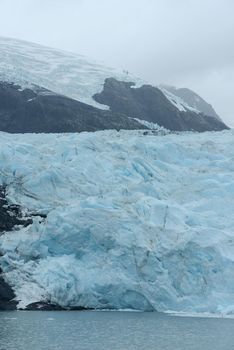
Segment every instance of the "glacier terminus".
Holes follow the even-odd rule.
[[[0,185],[6,187],[6,199],[9,204],[19,206],[23,216],[32,220],[28,225],[16,225],[13,230],[2,234],[0,242],[0,265],[4,278],[14,291],[18,308],[25,309],[29,304],[41,302],[55,304],[63,308],[155,310],[165,312],[209,313],[230,315],[234,314],[234,215],[234,135],[233,130],[218,132],[170,134],[160,135],[152,131],[119,131],[109,130],[92,133],[68,134],[28,134],[26,139],[23,134],[0,133]]]

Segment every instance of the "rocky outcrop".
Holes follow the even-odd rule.
[[[111,111],[102,110],[62,95],[57,94],[38,86],[34,86],[30,89],[23,89],[18,85],[5,82],[0,82],[0,131],[15,133],[57,133],[72,132],[93,131],[109,129],[114,129],[118,130],[123,129],[147,129],[147,125],[143,125],[133,118],[150,122],[155,123],[171,131],[217,131],[229,128],[219,119],[200,113],[196,113],[190,110],[185,111],[181,111],[174,106],[167,98],[160,89],[147,84],[139,88],[133,88],[134,83],[125,82],[119,81],[113,78],[108,78],[105,82],[103,90],[101,93],[94,95],[94,99],[98,102],[109,106]]]
[[[59,133],[72,132],[93,131],[109,129],[141,129],[146,128],[136,121],[129,119],[126,115],[109,111],[102,110],[58,94],[52,93],[51,91],[35,86],[30,89],[23,89],[18,85],[5,82],[0,82],[0,131],[15,133]]]
[[[6,186],[0,186],[0,236],[3,232],[7,231],[11,231],[15,226],[20,225],[27,226],[32,223],[32,219],[23,217],[20,207],[17,205],[9,205],[6,198]]]
[[[13,300],[15,297],[15,295],[13,289],[6,283],[1,275],[1,268],[0,271],[0,311],[5,310],[12,310],[16,309],[17,302]]]
[[[109,77],[105,82],[104,87],[102,92],[94,95],[94,99],[98,102],[109,106],[112,112],[124,114],[129,117],[146,120],[157,124],[173,131],[196,131],[200,132],[207,131],[220,131],[228,128],[223,122],[210,116],[188,110],[186,112],[178,110],[166,97],[161,90],[150,85],[144,85],[139,88],[134,88],[135,83],[119,81]]]
[[[0,236],[6,232],[13,230],[16,226],[20,225],[27,226],[31,224],[32,220],[29,218],[24,218],[21,212],[20,207],[16,205],[12,205],[8,204],[6,197],[6,186],[0,186]],[[0,310],[12,310],[16,308],[17,302],[13,300],[15,296],[13,289],[7,283],[4,279],[4,275],[0,266]]]
[[[65,308],[60,306],[60,305],[48,302],[42,301],[40,302],[35,302],[28,305],[27,306],[24,310],[29,311],[68,311],[66,310],[73,311],[77,311],[94,310],[90,308],[88,309],[81,306]]]
[[[177,88],[172,86],[162,85],[162,87],[176,96],[180,97],[181,98],[190,106],[198,110],[208,116],[214,117],[215,118],[221,121],[221,119],[214,109],[211,104],[207,103],[203,98],[193,91],[187,88]]]

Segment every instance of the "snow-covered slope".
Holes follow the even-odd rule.
[[[197,108],[191,106],[181,98],[181,97],[174,94],[168,89],[161,85],[162,86],[159,86],[160,89],[171,103],[180,111],[185,112],[188,110],[189,110],[197,114],[199,114],[201,111]]]
[[[14,82],[26,87],[32,87],[32,83],[48,89],[102,109],[106,106],[96,103],[92,96],[96,93],[101,91],[106,78],[113,77],[125,81],[134,81],[140,85],[144,82],[128,73],[128,72],[110,68],[89,59],[80,55],[67,52],[20,40],[0,37],[0,80]]]
[[[120,309],[127,308],[146,310],[227,313],[234,313],[234,173],[234,131],[214,133],[155,136],[151,135],[145,136],[143,131],[116,132],[112,131],[103,132],[62,135],[18,135],[0,134],[0,184],[8,184],[8,200],[21,205],[25,212],[47,214],[46,220],[35,216],[33,224],[5,234],[0,239],[0,265],[4,273],[4,279],[13,286],[21,307],[32,302],[44,300],[68,307],[77,306]]]
[[[221,120],[221,119],[215,111],[213,107],[209,104],[195,92],[187,88],[177,88],[172,86],[162,85],[160,88],[167,94],[170,96],[170,94],[174,94],[172,95],[178,97],[178,99],[182,99],[182,107],[185,102],[196,110],[205,114],[206,115],[214,117],[216,119]]]
[[[14,82],[21,85],[30,87],[34,84],[41,86],[57,93],[63,94],[67,96],[102,109],[109,108],[98,103],[91,97],[102,90],[105,79],[111,77],[121,81],[130,81],[136,83],[136,87],[146,83],[146,82],[126,71],[117,70],[98,63],[80,55],[71,53],[16,39],[12,39],[0,37],[0,80]],[[191,106],[178,96],[169,91],[163,87],[159,87],[165,95],[170,103],[171,103],[180,111],[189,111],[199,113],[199,110]],[[154,85],[153,81],[148,83]]]
[[[141,79],[134,76],[128,72],[110,68],[79,55],[19,40],[0,37],[0,84],[13,83],[19,85],[22,93],[26,87],[29,94],[45,89],[56,96],[60,94],[87,104],[102,109],[110,109],[111,114],[117,110],[128,118],[136,118],[155,123],[172,131],[217,131],[227,129],[226,125],[221,121],[200,112],[199,108],[194,108],[193,99],[191,104],[176,93],[163,87],[157,87],[151,82],[145,82]],[[4,108],[6,100],[2,101],[0,95],[0,131],[10,131],[13,125],[17,124],[18,119],[12,120],[12,115]],[[39,117],[43,114],[38,104],[31,118],[32,130],[39,131],[35,124],[35,112]],[[28,130],[28,124],[25,120],[25,125],[21,123],[21,129],[14,126],[13,130]],[[61,103],[53,105],[53,111],[59,114],[61,110]],[[94,122],[88,122],[88,127],[83,130],[87,131],[93,129]],[[54,130],[54,126],[49,125],[42,131]],[[54,120],[54,116],[47,115],[47,120]],[[21,112],[28,109],[27,102]],[[18,111],[14,110],[13,115],[18,117]],[[73,127],[72,131],[76,132],[77,128]],[[110,122],[109,129],[114,127]],[[75,111],[73,118],[79,113]],[[128,97],[124,96],[127,89]],[[101,95],[105,101],[100,101]],[[65,127],[63,131],[69,131]],[[117,92],[116,87],[121,90]],[[108,128],[108,123],[104,129]],[[21,118],[25,119],[21,114]]]

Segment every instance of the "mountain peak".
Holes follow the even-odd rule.
[[[179,90],[175,88],[158,87],[148,83],[126,71],[114,69],[86,58],[80,55],[20,40],[0,37],[0,81],[17,84],[21,86],[22,90],[27,89],[35,91],[35,87],[43,88],[57,95],[63,95],[69,98],[103,110],[112,109],[112,113],[119,112],[125,114],[124,117],[136,118],[157,124],[161,127],[168,128],[173,131],[182,131],[186,130],[195,131],[221,130],[227,128],[217,115],[213,121],[214,113],[210,114],[211,107],[197,95]],[[116,95],[112,97],[118,101],[118,107],[115,112],[107,99],[101,101],[96,97],[100,94],[107,88],[108,79],[112,79],[115,83],[111,89],[109,84],[109,93],[112,95],[114,90]],[[131,110],[124,107],[126,97],[120,99],[115,86],[119,85],[123,94],[123,87],[127,82],[128,98],[132,99],[126,103],[131,106]],[[139,104],[139,98],[141,106],[138,110],[142,113],[134,115],[135,106]],[[58,114],[60,114],[59,103],[54,108]],[[93,130],[93,126],[88,126],[87,131]],[[151,108],[147,105],[150,99]],[[155,101],[151,100],[151,96],[155,97]],[[153,121],[149,115],[154,115]],[[112,128],[113,124],[108,127]],[[105,124],[105,128],[109,126]],[[146,92],[146,85],[148,88]]]

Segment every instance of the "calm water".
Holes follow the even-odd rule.
[[[230,350],[234,349],[234,320],[222,319],[215,319],[176,317],[172,317],[155,313],[105,312],[0,312],[0,349],[29,350],[52,349],[61,350],[135,350],[139,349],[144,350],[188,350],[192,349],[197,350]]]

